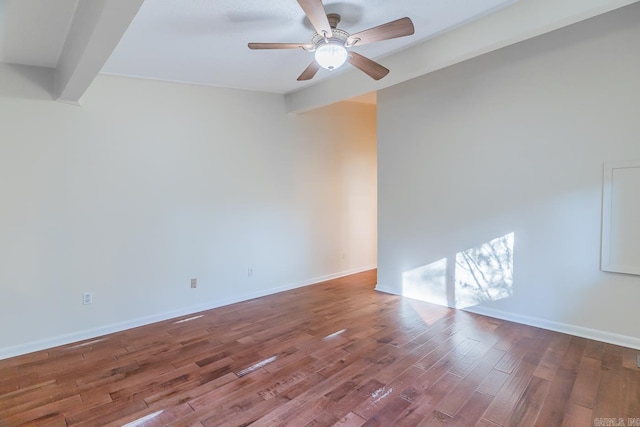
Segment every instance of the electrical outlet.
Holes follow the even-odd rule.
[[[252,277],[253,275],[253,268],[249,267],[251,268],[248,268],[247,273],[248,273],[248,277]]]
[[[192,278],[190,284],[191,282],[191,288],[196,288],[197,286],[197,278]]]
[[[83,305],[85,305],[92,304],[93,296],[94,295],[90,292],[85,292],[84,294],[83,292],[83,297],[82,301]]]

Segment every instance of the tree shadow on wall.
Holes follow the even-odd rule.
[[[403,273],[403,295],[412,298],[454,308],[463,308],[501,299],[507,298],[513,295],[513,257],[515,237],[515,233],[512,232],[456,254],[408,271]]]

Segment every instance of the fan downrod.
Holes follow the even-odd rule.
[[[336,29],[339,22],[340,22],[341,18],[342,17],[338,14],[332,13],[328,14],[327,13],[327,18],[332,29]]]

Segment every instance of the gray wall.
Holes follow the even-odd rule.
[[[635,4],[380,91],[378,96],[379,258],[378,289],[400,294],[418,282],[426,290],[424,298],[433,301],[446,282],[450,292],[439,300],[453,302],[451,291],[456,278],[455,256],[513,232],[512,278],[502,281],[508,291],[484,294],[470,310],[628,345],[640,347],[640,277],[599,271],[603,161],[640,159],[640,5]],[[447,258],[448,269],[437,262]]]

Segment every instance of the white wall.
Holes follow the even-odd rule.
[[[11,84],[0,85],[0,325],[0,358],[314,282],[327,278],[376,266],[376,181],[375,106],[344,103],[299,116],[285,114],[283,96],[242,91],[104,76],[99,76],[85,95],[82,107],[46,101],[50,81],[45,71],[3,67],[0,79]],[[93,291],[93,305],[81,305],[82,292]],[[198,289],[190,289],[190,278],[198,278]]]
[[[508,298],[483,303],[470,310],[640,348],[640,277],[599,271],[602,171],[604,161],[640,159],[640,25],[640,5],[636,4],[380,91],[378,95],[379,261],[378,289],[396,293],[403,292],[403,273],[437,261],[509,233],[515,233],[512,295]],[[424,286],[429,286],[426,273]]]

